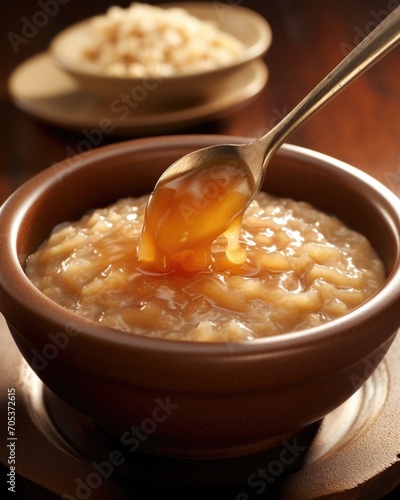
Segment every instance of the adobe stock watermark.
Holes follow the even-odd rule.
[[[256,137],[257,139],[262,137],[272,130],[280,121],[288,115],[289,111],[288,106],[285,105],[281,110],[275,107],[271,110],[272,115],[268,122],[267,126],[266,127],[261,129],[257,132]]]
[[[297,438],[294,438],[291,442],[285,441],[281,445],[282,447],[276,459],[272,460],[264,467],[260,467],[247,478],[247,486],[258,495],[261,495],[266,492],[267,488],[273,484],[277,479],[278,477],[282,476],[287,469],[289,465],[293,464],[308,448],[297,443]],[[247,493],[246,491],[242,491],[236,495],[235,500],[249,500],[252,498],[251,493]]]
[[[388,171],[384,173],[385,180],[388,186],[396,195],[400,197],[400,154],[397,159],[397,168],[395,172]]]
[[[77,143],[75,147],[70,146],[66,146],[66,160],[70,159],[78,155],[83,157],[93,150],[93,149],[102,145],[106,136],[111,134],[117,130],[119,123],[121,124],[130,117],[133,112],[149,98],[151,98],[151,92],[158,88],[163,81],[162,77],[153,74],[142,79],[141,82],[131,88],[129,92],[121,94],[110,103],[109,112],[106,116],[100,119],[97,126],[92,128],[83,128],[81,132],[84,137]]]
[[[352,44],[342,42],[339,46],[343,54],[347,55],[364,39],[388,16],[390,12],[397,8],[400,4],[400,0],[389,0],[386,8],[378,11],[372,10],[370,12],[372,19],[365,24],[364,28],[354,27],[354,36]]]
[[[71,337],[75,337],[80,334],[80,330],[75,323],[71,322],[66,325],[65,330],[54,333],[48,333],[46,338],[50,341],[42,347],[40,351],[36,349],[31,350],[32,357],[31,364],[32,368],[37,372],[44,370],[52,360],[58,357],[59,352],[65,349],[69,345]]]
[[[385,342],[382,347],[374,356],[366,358],[364,361],[364,365],[362,373],[358,375],[354,374],[350,375],[350,381],[354,389],[358,389],[368,380],[383,360],[384,358],[389,359],[392,355],[390,350],[390,346],[388,347],[389,342]]]
[[[11,32],[11,31],[6,35],[16,55],[20,50],[20,45],[26,46],[25,45],[38,34],[39,30],[47,26],[50,19],[55,17],[60,12],[60,6],[64,6],[70,2],[70,0],[40,0],[37,2],[38,10],[29,18],[25,15],[21,19],[21,27],[19,33]]]
[[[126,431],[121,434],[119,441],[121,448],[112,450],[104,460],[99,462],[94,461],[90,464],[94,470],[84,477],[77,477],[75,480],[75,495],[80,500],[88,500],[92,494],[94,490],[98,490],[103,485],[104,481],[111,477],[115,469],[121,466],[127,461],[122,448],[129,453],[134,453],[140,448],[141,444],[147,440],[149,436],[155,433],[160,424],[164,423],[180,406],[171,402],[169,396],[162,400],[159,398],[155,399],[156,404],[150,416],[142,420],[139,426],[132,426]],[[62,498],[66,500],[70,498],[65,492]]]
[[[225,0],[227,1],[214,0],[213,2],[213,6],[220,21],[223,21],[225,16],[227,12],[231,12],[236,7],[242,4],[244,0]]]
[[[193,216],[199,215],[202,210],[206,209],[213,200],[219,200],[223,199],[224,195],[232,190],[235,178],[239,183],[246,180],[246,172],[238,161],[234,160],[228,160],[221,168],[212,168],[208,170],[199,170],[198,175],[197,184],[200,189],[193,193],[194,195],[190,202],[185,201],[178,204],[178,209],[182,218],[187,226],[192,226],[198,222],[193,220]]]

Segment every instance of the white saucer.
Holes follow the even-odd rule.
[[[226,91],[216,99],[172,109],[158,110],[141,109],[140,105],[133,110],[117,98],[111,103],[103,101],[84,90],[69,76],[54,66],[48,53],[43,52],[25,61],[14,70],[9,79],[9,91],[12,99],[17,106],[34,117],[51,124],[80,131],[84,128],[107,128],[106,132],[121,134],[163,133],[199,123],[203,121],[220,117],[241,107],[255,97],[264,87],[268,79],[268,70],[263,60],[257,60],[248,64],[234,77],[227,84]]]

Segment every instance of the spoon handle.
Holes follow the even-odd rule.
[[[400,7],[397,7],[358,45],[287,115],[268,133],[257,141],[265,148],[264,164],[281,145],[288,136],[306,121],[318,110],[355,79],[368,69],[400,42]]]

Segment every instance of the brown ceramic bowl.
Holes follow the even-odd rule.
[[[139,442],[142,450],[170,456],[193,457],[227,457],[259,451],[293,435],[338,407],[362,385],[382,358],[393,340],[400,323],[400,202],[388,189],[358,170],[326,156],[293,146],[283,146],[273,159],[266,176],[265,186],[269,192],[311,202],[324,211],[333,213],[369,238],[385,263],[387,278],[381,289],[365,303],[350,313],[328,324],[296,333],[240,343],[202,343],[158,340],[117,331],[78,317],[52,302],[34,287],[24,274],[24,263],[59,222],[78,218],[88,209],[107,205],[120,197],[148,193],[166,167],[186,153],[207,145],[246,140],[219,136],[177,136],[136,140],[98,149],[51,167],[27,182],[3,205],[0,215],[2,232],[0,296],[1,308],[20,351],[48,388],[72,407],[84,414],[122,441]],[[141,437],[132,437],[132,425],[141,432]]]

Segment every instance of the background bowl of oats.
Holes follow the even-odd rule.
[[[80,22],[64,30],[53,39],[50,50],[54,64],[71,75],[82,87],[108,101],[124,98],[144,107],[167,108],[178,105],[190,105],[221,95],[228,80],[238,75],[244,67],[260,59],[270,46],[272,35],[268,22],[256,12],[241,6],[231,6],[213,2],[181,2],[177,4],[164,4],[157,6],[136,3],[128,8],[112,7],[104,14]]]

